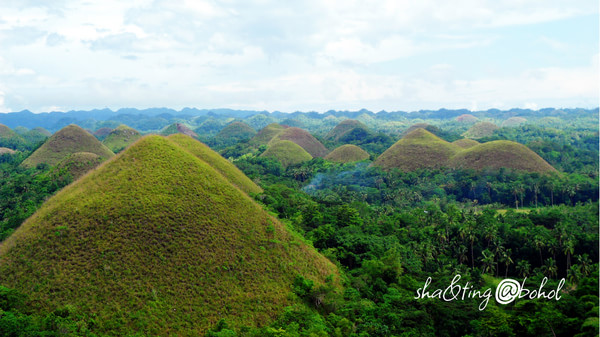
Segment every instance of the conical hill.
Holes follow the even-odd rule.
[[[329,152],[325,146],[307,131],[296,127],[291,127],[283,130],[274,136],[270,141],[268,145],[271,145],[278,141],[283,140],[288,140],[294,142],[300,146],[313,157],[324,157]]]
[[[234,165],[203,143],[183,134],[174,134],[167,137],[172,141],[210,165],[228,179],[233,184],[246,193],[259,193],[263,190],[258,186]]]
[[[250,141],[251,143],[260,145],[264,145],[268,144],[270,140],[283,130],[287,128],[287,127],[281,125],[276,123],[271,123],[259,131]]]
[[[285,168],[291,165],[295,165],[312,159],[311,155],[299,145],[291,141],[287,140],[281,140],[276,142],[271,142],[268,148],[261,155],[261,157],[270,157],[275,159],[279,161],[282,165]]]
[[[29,294],[29,307],[44,313],[68,304],[95,321],[87,327],[99,335],[183,335],[198,336],[223,317],[233,326],[266,324],[292,301],[289,296],[294,279],[298,274],[322,284],[329,275],[338,275],[335,266],[294,234],[208,164],[168,139],[158,136],[146,136],[112,159],[53,196],[11,236],[0,245],[0,284]]]
[[[327,139],[331,139],[337,141],[343,141],[347,136],[353,132],[357,134],[368,135],[369,131],[367,126],[361,122],[357,120],[348,119],[341,122],[332,129],[325,137]]]
[[[51,166],[58,164],[63,159],[77,152],[88,152],[96,154],[104,160],[114,156],[114,153],[92,135],[80,127],[72,124],[65,127],[54,134],[40,147],[25,160],[21,164],[26,167],[34,167],[41,163],[45,163]]]
[[[132,128],[125,125],[121,125],[110,132],[102,142],[105,145],[115,153],[119,152],[142,137],[140,133],[136,130]]]
[[[358,146],[350,144],[345,144],[335,149],[324,158],[334,162],[342,163],[346,163],[359,161],[369,159],[370,157],[369,153],[368,153]]]
[[[447,166],[447,161],[455,154],[459,152],[461,148],[442,139],[421,127],[410,132],[379,156],[373,164],[381,167],[385,169],[398,168],[404,171],[411,171],[423,168],[438,168]]]

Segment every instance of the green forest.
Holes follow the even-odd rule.
[[[237,116],[219,115],[135,118],[125,115],[105,120],[87,120],[76,124],[91,131],[126,124],[144,134],[160,134],[176,122],[183,125],[260,187],[247,194],[258,204],[338,267],[340,284],[315,282],[307,275],[298,274],[289,285],[289,303],[268,322],[247,327],[224,317],[204,333],[210,337],[261,336],[340,336],[599,336],[599,241],[598,110],[582,111],[548,110],[535,111],[491,111],[472,113],[474,118],[499,125],[491,130],[475,130],[476,122],[462,122],[465,111],[424,111],[417,113],[335,113],[255,114]],[[25,128],[0,139],[0,145],[18,152],[0,154],[0,242],[10,237],[45,201],[81,176],[75,164],[24,166],[20,164],[43,145],[47,138],[26,138],[32,132]],[[97,328],[100,324],[93,315],[70,303],[44,312],[26,291],[0,284],[0,336],[103,336],[112,334]],[[533,161],[533,155],[553,169],[519,169],[501,161],[503,148],[476,154],[495,164],[483,168],[454,164],[458,154],[468,154],[459,141],[468,139],[476,146],[499,141],[512,141],[534,153],[523,161]],[[396,143],[409,153],[412,145],[436,155],[433,160],[415,169],[378,165],[376,160]],[[499,304],[492,295],[504,279],[514,279],[532,291],[545,284],[544,291],[560,289],[554,298],[519,298],[508,304]],[[460,286],[469,284],[473,290],[491,289],[492,296],[481,311],[482,297],[475,296],[446,301],[435,296],[423,298],[419,294],[428,280],[430,293],[450,286],[458,274]],[[346,144],[356,145],[370,155],[366,160],[352,161],[335,160],[315,154],[315,141],[329,151]],[[126,318],[109,324],[134,337],[147,335],[134,321],[152,320],[150,312],[147,317]],[[436,138],[432,143],[408,143],[414,125]],[[285,158],[270,154],[269,147],[289,141],[300,145],[283,150]],[[284,138],[281,132],[290,126],[304,130]],[[118,150],[124,154],[137,137],[129,143],[119,140]],[[425,152],[413,155],[417,163]]]

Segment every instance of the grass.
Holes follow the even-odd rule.
[[[216,136],[216,138],[226,139],[243,140],[249,139],[258,133],[254,129],[245,123],[241,122],[232,122],[220,131]]]
[[[471,114],[463,114],[461,115],[456,117],[456,121],[464,123],[474,123],[478,121],[478,118]]]
[[[522,117],[510,117],[502,122],[502,126],[505,127],[512,127],[517,126],[526,122],[528,120]]]
[[[147,136],[53,196],[11,236],[0,245],[0,284],[29,294],[29,305],[34,311],[47,312],[68,304],[76,307],[82,313],[94,319],[93,332],[108,335],[200,335],[223,317],[235,327],[243,326],[265,325],[294,300],[289,296],[293,280],[299,274],[322,285],[328,275],[339,276],[336,266],[307,245],[208,164],[168,139],[158,136]]]
[[[491,136],[495,130],[499,129],[495,124],[488,122],[480,122],[475,124],[464,133],[463,134],[464,137],[477,139]]]
[[[464,150],[454,156],[449,162],[449,166],[455,168],[465,168],[479,170],[487,168],[497,169],[501,167],[524,171],[541,173],[556,172],[556,170],[542,158],[524,145],[515,142],[503,140],[499,140],[481,144]]]
[[[266,151],[261,154],[262,157],[271,157],[277,160],[281,163],[284,168],[293,165],[308,161],[312,159],[312,157],[310,154],[297,144],[291,141],[287,140],[282,140],[270,144]]]
[[[94,132],[93,135],[97,138],[102,141],[103,140],[113,131],[113,129],[108,127],[102,127]]]
[[[66,174],[64,173],[70,174],[74,181],[82,176],[89,171],[96,167],[102,163],[103,159],[94,153],[86,152],[77,152],[66,157],[57,164],[55,172],[59,176]]]
[[[324,158],[330,161],[341,163],[346,163],[360,161],[365,160],[370,158],[369,154],[358,146],[350,144],[346,144],[339,147],[335,149]]]
[[[329,151],[325,148],[323,144],[320,142],[307,131],[299,128],[291,127],[283,130],[273,137],[269,143],[271,145],[281,140],[288,140],[293,142],[297,144],[301,147],[313,157],[323,157],[328,154]]]
[[[388,149],[377,158],[373,165],[379,166],[385,169],[397,168],[406,171],[412,171],[423,168],[437,168],[447,166],[447,161],[454,155],[460,151],[460,147],[450,143],[436,136],[430,132],[422,128],[418,128],[407,134]]]
[[[250,142],[254,144],[263,145],[267,144],[279,133],[287,127],[285,127],[276,123],[271,123],[262,129],[252,138]]]
[[[14,154],[17,152],[9,148],[4,147],[0,147],[0,155],[5,154]]]
[[[464,139],[460,139],[453,142],[451,143],[459,147],[465,149],[470,148],[474,146],[481,144],[475,140],[467,138],[462,138]]]
[[[102,142],[106,146],[114,152],[117,153],[121,151],[142,137],[140,133],[136,130],[125,125],[121,125],[113,130],[106,136]]]
[[[361,122],[357,120],[348,119],[341,122],[332,129],[324,138],[338,141],[346,135],[351,132],[355,129],[360,128],[358,129],[363,129],[368,133],[368,127]]]
[[[89,133],[76,125],[69,125],[60,130],[53,135],[21,164],[26,167],[34,167],[41,163],[45,163],[53,167],[68,156],[78,152],[88,152],[96,154],[104,160],[112,157],[115,154]]]
[[[513,211],[517,213],[520,213],[527,214],[531,212],[531,209],[529,208],[520,208],[518,209],[510,209]],[[496,212],[500,215],[505,215],[508,211],[508,209],[497,209]]]
[[[173,134],[167,138],[184,149],[210,165],[211,166],[218,171],[233,184],[246,193],[261,193],[262,189],[258,186],[238,169],[238,168],[219,154],[211,149],[206,145],[190,137],[183,134]]]

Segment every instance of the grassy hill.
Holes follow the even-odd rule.
[[[250,142],[254,144],[263,145],[268,144],[270,140],[283,130],[287,128],[286,127],[276,123],[271,123],[262,129],[252,138]]]
[[[23,149],[26,144],[25,139],[20,135],[5,125],[0,124],[0,146],[9,148],[14,149]]]
[[[290,127],[281,131],[273,137],[269,143],[269,145],[273,144],[281,140],[288,140],[294,142],[300,146],[313,157],[324,157],[329,152],[324,146],[321,142],[320,142],[307,131],[299,128],[294,127]]]
[[[453,142],[451,143],[459,147],[464,149],[472,147],[481,144],[475,140],[466,138],[462,139],[460,139]]]
[[[330,161],[342,163],[346,163],[359,161],[369,159],[370,155],[365,151],[359,147],[355,145],[350,144],[346,144],[339,147],[335,149],[324,158]]]
[[[251,138],[258,133],[255,130],[247,124],[242,122],[232,122],[220,131],[215,137],[226,140],[246,140]]]
[[[238,169],[237,167],[204,144],[190,137],[183,134],[173,134],[167,138],[192,154],[210,165],[219,172],[233,184],[246,193],[259,193],[263,190],[258,186]]]
[[[456,117],[455,119],[457,122],[466,123],[474,123],[478,121],[479,119],[473,115],[471,114],[463,114],[461,115]]]
[[[159,136],[146,136],[112,159],[53,196],[11,236],[0,245],[0,284],[29,294],[28,306],[35,311],[46,312],[69,305],[88,317],[88,328],[100,335],[199,336],[223,317],[236,328],[242,325],[254,326],[266,324],[292,303],[291,286],[296,276],[301,275],[321,285],[329,275],[337,275],[337,268],[281,223],[209,165],[170,140]]]
[[[543,173],[556,171],[553,167],[538,155],[524,145],[515,142],[503,140],[498,140],[477,145],[462,151],[449,160],[449,166],[456,168],[466,168],[478,170],[489,168],[495,169],[503,167],[518,170]]]
[[[517,126],[519,125],[527,122],[527,119],[522,117],[510,117],[502,122],[502,126],[505,127],[510,127]]]
[[[282,166],[286,167],[308,161],[312,159],[311,155],[299,145],[291,141],[287,140],[280,140],[270,144],[266,151],[261,154],[262,157],[272,157],[281,162]]]
[[[174,123],[164,128],[161,132],[162,135],[167,136],[172,134],[181,133],[187,135],[191,137],[196,138],[199,136],[187,126],[181,123]]]
[[[491,136],[495,130],[499,129],[495,124],[488,122],[480,122],[475,124],[464,133],[463,134],[464,137],[477,139]]]
[[[106,160],[115,154],[89,133],[76,125],[69,125],[60,130],[53,135],[21,164],[26,167],[34,167],[41,163],[45,163],[51,166],[58,164],[61,160],[70,155],[79,152],[87,152],[94,153]]]
[[[103,127],[101,128],[100,128],[93,133],[93,135],[101,141],[105,139],[113,130],[112,128],[107,127]]]
[[[67,174],[71,176],[73,180],[77,180],[86,173],[99,165],[104,161],[101,157],[94,153],[86,152],[79,152],[69,155],[60,161],[56,166],[55,171],[55,175],[59,177],[63,176]]]
[[[398,168],[404,171],[411,171],[422,168],[437,168],[447,166],[447,161],[455,154],[460,151],[460,147],[441,139],[425,129],[419,128],[407,134],[378,157],[373,164],[381,167],[385,169]]]
[[[370,132],[367,126],[361,122],[357,120],[348,119],[341,122],[332,129],[324,138],[339,141],[344,141],[344,137],[352,132],[357,129],[362,131],[367,134]]]
[[[125,125],[121,125],[110,132],[102,142],[106,146],[114,152],[116,153],[121,151],[142,137],[140,133],[136,130]]]
[[[13,154],[17,152],[9,148],[4,147],[0,147],[0,155],[5,154]]]

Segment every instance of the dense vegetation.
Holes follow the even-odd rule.
[[[510,111],[423,111],[411,114],[392,112],[374,114],[367,111],[314,113],[234,115],[162,116],[129,119],[129,125],[158,122],[164,125],[142,130],[157,130],[171,123],[187,122],[207,144],[217,149],[262,189],[252,190],[254,198],[297,234],[297,241],[307,240],[340,268],[343,292],[336,292],[337,284],[317,282],[304,272],[286,276],[287,287],[280,287],[281,294],[287,291],[287,307],[258,326],[230,317],[212,324],[208,336],[578,336],[598,336],[598,326],[598,208],[598,111],[548,109],[536,111],[514,109]],[[503,168],[466,169],[437,166],[408,170],[372,166],[369,160],[356,163],[337,163],[320,157],[285,163],[267,155],[267,143],[286,128],[274,123],[307,128],[329,151],[345,144],[359,145],[374,159],[395,143],[416,123],[427,129],[411,142],[420,146],[411,159],[418,160],[425,138],[449,146],[455,154],[468,147],[467,154],[511,141],[525,145],[559,171],[543,173]],[[0,335],[20,336],[43,335],[97,335],[97,325],[131,323],[127,331],[137,331],[164,310],[164,293],[147,293],[146,309],[135,311],[135,317],[124,316],[107,323],[82,311],[81,305],[42,309],[32,306],[34,293],[15,290],[13,285],[0,282]],[[53,169],[45,165],[29,169],[18,166],[28,152],[2,155],[2,232],[5,238],[67,181],[55,177]],[[506,305],[496,303],[492,292],[507,277],[525,283],[527,289],[536,289],[547,276],[546,290],[557,289],[564,277],[559,300],[521,299]],[[449,286],[456,275],[460,275],[459,285],[470,284],[476,290],[491,289],[492,295],[483,311],[481,297],[446,302],[437,298],[415,298],[431,276],[431,291]],[[259,131],[253,139],[233,144],[216,140],[215,135],[236,119]],[[223,165],[220,171],[243,177],[219,156],[202,159],[208,149],[195,142],[193,147],[180,142],[180,146],[201,159]],[[486,132],[478,142],[459,140],[479,119],[503,126]],[[26,143],[8,147],[23,151],[34,146]],[[330,134],[343,120],[350,120],[337,129],[342,137]],[[168,180],[177,189],[185,178]],[[126,182],[127,188],[135,189],[135,182]],[[178,134],[171,141],[188,139]],[[232,310],[237,304],[227,304],[223,307]]]

